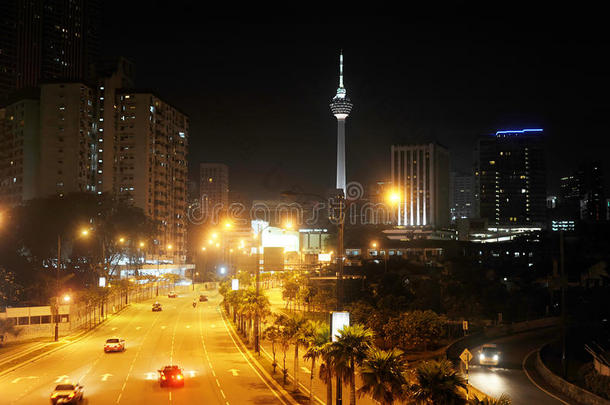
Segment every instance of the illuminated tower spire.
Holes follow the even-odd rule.
[[[335,96],[330,103],[330,107],[332,114],[336,117],[338,126],[337,139],[337,170],[336,189],[342,189],[345,196],[346,190],[345,140],[345,121],[352,109],[353,105],[347,96],[343,81],[343,55],[341,51],[339,61],[339,87]]]

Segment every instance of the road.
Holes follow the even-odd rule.
[[[80,382],[84,387],[85,399],[83,404],[210,404],[229,405],[252,404],[278,404],[287,403],[256,371],[230,335],[219,309],[220,296],[215,292],[206,292],[211,299],[192,308],[193,292],[180,294],[178,298],[159,297],[158,301],[163,305],[163,312],[151,312],[152,301],[133,304],[116,317],[109,320],[88,336],[37,361],[25,365],[10,373],[0,377],[0,404],[48,404],[51,391],[58,382],[68,380]],[[158,369],[169,364],[179,364],[185,371],[185,386],[181,388],[160,388],[157,381]],[[113,336],[125,338],[126,352],[104,354],[103,345],[106,339]]]
[[[531,404],[544,405],[562,405],[563,403],[536,387],[529,379],[523,370],[522,365],[524,358],[533,350],[538,348],[545,343],[557,337],[559,329],[552,328],[519,334],[490,341],[489,343],[496,343],[501,353],[501,363],[496,367],[478,366],[478,353],[480,347],[471,349],[474,356],[473,363],[470,367],[469,378],[470,383],[485,393],[498,397],[503,393],[509,394],[513,405],[527,405]]]

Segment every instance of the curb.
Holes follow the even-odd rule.
[[[62,345],[51,349],[6,369],[7,370],[0,371],[0,377],[4,376],[30,363],[38,360],[57,351],[81,340],[85,338],[90,334],[97,330],[97,328],[106,322],[112,319],[129,306],[128,304],[90,329],[63,338],[64,342]],[[36,350],[31,350],[22,352],[21,357],[18,353],[14,355],[14,360],[24,356]],[[35,349],[38,350],[57,342],[50,342],[45,344],[42,347]],[[57,341],[61,343],[61,340]],[[6,361],[10,362],[11,360]]]
[[[541,347],[533,350],[528,353],[524,358],[522,362],[522,369],[526,375],[529,381],[540,390],[555,399],[566,405],[571,405],[552,393],[542,387],[533,379],[531,375],[528,371],[526,365],[527,360],[534,354],[539,355]]]

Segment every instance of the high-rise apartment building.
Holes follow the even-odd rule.
[[[17,205],[26,200],[31,199],[37,196],[37,190],[40,159],[40,109],[39,94],[29,97],[25,97],[0,109],[0,205]]]
[[[96,118],[94,89],[86,85],[78,83],[59,83],[45,84],[41,85],[40,106],[40,157],[39,196],[63,195],[75,192],[95,192],[95,172],[97,165],[95,118]]]
[[[200,163],[200,201],[203,214],[206,222],[213,222],[228,209],[229,203],[229,171],[227,165],[220,163]]]
[[[489,219],[489,225],[532,225],[541,226],[545,223],[546,215],[546,186],[543,129],[523,129],[515,130],[498,131],[492,136],[487,136],[479,139],[477,147],[475,177],[480,217]]]
[[[159,226],[155,253],[160,256],[171,257],[179,262],[184,262],[186,258],[187,182],[187,151],[189,127],[189,120],[186,115],[154,94],[149,92],[118,91],[116,95],[117,126],[115,139],[114,188],[116,195],[142,209]]]
[[[92,77],[92,65],[96,62],[99,52],[99,31],[101,24],[101,2],[97,0],[6,0],[0,7],[0,98],[5,100],[9,94],[18,89],[36,87],[42,82],[52,80],[60,80],[86,82]]]
[[[398,225],[440,228],[448,226],[449,222],[449,153],[446,148],[436,143],[405,145],[393,145],[391,149],[391,159],[392,181],[393,186],[401,196],[398,207]]]
[[[117,112],[115,94],[119,89],[134,89],[134,68],[133,63],[123,57],[109,60],[99,64],[97,75],[96,101],[97,105],[96,127],[97,131],[97,150],[96,189],[98,193],[105,192],[112,192],[114,184],[114,172],[116,131],[122,115]]]
[[[475,190],[475,183],[473,175],[468,175],[452,172],[450,176],[450,214],[452,223],[461,218],[473,218],[475,206],[474,202]]]

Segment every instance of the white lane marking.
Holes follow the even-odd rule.
[[[307,373],[310,373],[310,370],[306,367],[302,366],[301,369],[302,370]]]
[[[141,329],[141,326],[138,326],[134,329],[139,330]]]
[[[167,326],[163,325],[161,327],[162,330],[166,329],[166,327]]]
[[[231,372],[234,377],[239,376],[239,370],[237,369],[230,369],[227,371]]]
[[[215,328],[215,325],[213,324],[210,325],[211,328]]]
[[[119,327],[115,327],[111,328],[112,331],[116,331],[118,328]]]
[[[29,376],[25,377],[20,377],[16,378],[10,382],[14,384],[15,384],[22,380],[26,379],[31,380],[31,379],[35,379],[40,378],[37,376]]]
[[[145,379],[148,380],[155,380],[157,375],[157,374],[152,372],[148,372],[147,374],[146,372],[146,375]]]
[[[63,376],[58,376],[56,380],[54,381],[57,383],[59,383],[63,381],[68,379],[70,377],[67,375],[61,375]]]
[[[231,339],[234,345],[242,356],[246,361],[255,373],[259,378],[270,390],[278,399],[282,404],[287,405],[286,402],[279,394],[267,381],[258,371],[255,367],[247,357],[242,350],[238,345],[233,336],[229,330],[227,323],[221,311],[220,307],[217,307],[217,311],[220,313],[224,328]]]
[[[525,364],[530,355],[541,349],[539,348],[533,350],[526,355],[522,362],[522,368],[529,380],[539,389],[545,393],[561,402],[566,405],[571,405],[567,402],[566,402],[560,398],[546,390],[536,383],[532,377],[530,375],[527,370],[525,366]]]
[[[189,329],[192,327],[190,325],[186,325],[186,328]]]
[[[109,377],[111,377],[114,375],[109,373],[108,373],[101,375],[101,381],[107,381]]]
[[[221,389],[220,388],[220,392],[224,399],[226,399],[226,396],[223,390]]]

